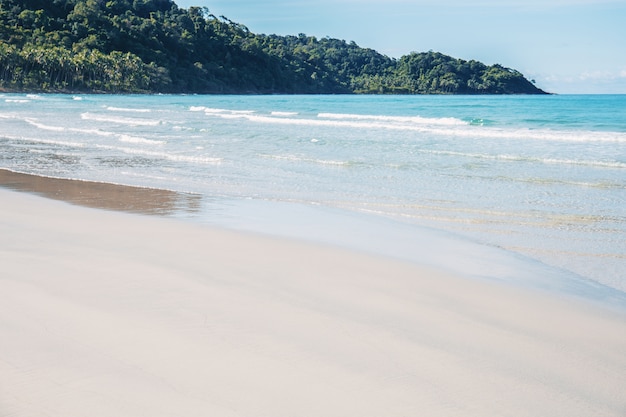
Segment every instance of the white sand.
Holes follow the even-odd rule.
[[[481,416],[626,416],[626,315],[573,301],[496,284],[440,274],[417,266],[340,250],[211,229],[176,221],[88,209],[0,189],[0,416],[72,417],[205,416],[287,417],[300,416]]]

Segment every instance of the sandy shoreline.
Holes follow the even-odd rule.
[[[403,262],[328,247],[226,231],[168,219],[89,209],[0,188],[0,341],[0,416],[319,416],[623,416],[626,412],[626,315],[588,304],[504,285],[455,276]]]
[[[166,215],[178,212],[193,212],[197,210],[201,197],[197,195],[160,189],[137,187],[98,182],[45,177],[15,172],[0,168],[0,187],[31,193],[49,198],[87,207],[143,214],[158,215]]]

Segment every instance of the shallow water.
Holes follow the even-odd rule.
[[[136,96],[6,95],[0,96],[0,167],[23,173],[156,188],[192,193],[200,197],[193,210],[178,210],[174,215],[194,221],[359,246],[423,261],[414,242],[424,243],[423,236],[445,235],[460,238],[531,258],[569,273],[626,291],[626,128],[626,96],[161,96]],[[359,239],[345,239],[363,229]],[[439,259],[438,264],[451,264],[449,259]]]

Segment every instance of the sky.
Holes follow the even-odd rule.
[[[411,52],[435,51],[466,60],[475,59],[489,65],[497,63],[518,70],[546,91],[559,94],[626,94],[626,0],[330,0],[174,0],[181,7],[199,6],[206,7],[215,15],[226,17],[249,28],[254,33],[289,35],[305,34],[321,38],[326,36],[355,42],[360,46],[374,49],[388,56],[398,58]]]

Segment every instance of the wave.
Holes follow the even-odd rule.
[[[318,116],[320,118],[340,120],[370,120],[388,122],[427,125],[465,126],[471,124],[460,119],[451,117],[433,118],[429,118],[418,116],[397,116],[375,115],[346,114],[336,113],[319,113]]]
[[[49,125],[41,123],[33,119],[25,118],[24,121],[33,126],[39,129],[43,130],[61,132],[66,132],[80,133],[90,135],[95,135],[108,137],[115,136],[122,136],[122,135],[112,132],[105,131],[97,129],[85,129],[68,127],[60,126]]]
[[[416,116],[396,116],[374,115],[346,114],[336,113],[321,113],[317,114],[318,119],[340,120],[388,122],[409,124],[428,125],[463,126],[469,125],[470,123],[453,117],[431,118]],[[192,106],[189,111],[204,112],[208,115],[216,115],[227,118],[232,117],[243,117],[257,113],[255,110],[235,110],[216,108],[210,108],[202,106]],[[292,120],[295,124],[299,121],[306,120],[310,122],[314,122],[314,120],[308,119],[283,119],[286,117],[299,115],[299,113],[294,111],[271,111],[269,116],[278,116],[282,120]],[[260,115],[256,117],[265,117]]]
[[[13,141],[29,143],[34,143],[50,145],[55,145],[69,147],[84,148],[85,144],[84,143],[64,141],[46,139],[36,138],[31,138],[20,136],[3,135],[2,138]]]
[[[194,132],[196,131],[205,132],[208,130],[204,129],[197,129],[197,128],[180,125],[174,125],[173,127],[172,125],[172,130],[180,132]]]
[[[578,142],[601,142],[626,143],[626,132],[606,131],[533,129],[529,128],[503,128],[495,127],[481,119],[473,119],[469,122],[451,117],[432,118],[416,116],[399,116],[323,113],[317,114],[317,118],[295,117],[299,113],[291,112],[272,112],[268,115],[259,114],[251,110],[243,110],[239,111],[202,107],[190,107],[191,111],[203,112],[210,117],[218,117],[224,119],[244,119],[254,123],[258,123],[345,128],[394,130],[420,132],[440,136],[480,139],[532,140],[545,141]]]
[[[121,142],[152,145],[162,145],[168,143],[165,141],[148,139],[125,134],[120,134],[112,132],[95,129],[68,128],[61,126],[57,126],[47,125],[28,118],[25,121],[33,126],[43,130],[62,132],[68,132],[79,133],[87,135],[94,135],[106,137],[117,137]]]
[[[191,106],[188,110],[195,112],[204,112],[207,114],[221,114],[242,115],[251,114],[257,112],[254,110],[233,110],[229,109],[213,108],[202,106]]]
[[[109,106],[105,109],[109,111],[120,112],[125,112],[144,113],[149,113],[153,111],[151,109],[139,108],[126,108]]]
[[[222,158],[214,157],[207,157],[183,155],[164,152],[158,152],[141,149],[114,146],[107,145],[98,144],[94,145],[97,149],[101,149],[119,151],[128,154],[147,156],[173,161],[206,164],[220,164],[223,160]]]
[[[365,123],[357,121],[335,120],[324,120],[304,118],[275,117],[244,113],[227,112],[204,112],[209,116],[227,119],[245,119],[252,122],[261,123],[309,126],[336,127],[346,127],[351,128],[374,129],[376,128],[381,129],[410,130],[425,130],[417,127],[413,129],[409,126],[404,126],[382,123]]]
[[[522,155],[498,154],[490,154],[472,153],[453,151],[429,150],[423,150],[423,149],[418,152],[423,153],[448,156],[457,156],[478,159],[504,161],[537,163],[548,164],[571,165],[588,166],[606,168],[617,168],[622,169],[626,168],[626,163],[615,161],[603,161],[595,160],[573,159],[547,158],[520,156]]]
[[[606,181],[590,182],[592,181],[577,181],[564,179],[542,178],[531,178],[519,179],[519,178],[514,180],[533,184],[554,185],[552,184],[561,185],[565,185],[578,187],[591,188],[601,189],[605,190],[614,189],[626,189],[626,187],[622,184],[614,182]]]
[[[106,137],[121,136],[118,134],[113,132],[105,131],[98,129],[88,129],[72,128],[68,128],[68,131],[76,133],[78,133],[90,135],[94,135]]]
[[[513,129],[507,129],[477,126],[469,129],[464,129],[440,131],[438,133],[462,137],[493,139],[532,140],[545,141],[574,142],[603,142],[626,143],[626,133],[622,132],[605,131],[590,131],[586,130],[580,131],[540,129],[521,128]]]
[[[55,131],[59,132],[68,130],[66,128],[62,126],[56,126],[46,125],[42,123],[40,123],[33,119],[27,118],[25,118],[24,121],[29,124],[37,128],[42,130]]]
[[[626,163],[621,162],[617,161],[604,161],[582,160],[559,159],[555,158],[543,158],[537,160],[549,164],[560,164],[573,165],[594,166],[608,168],[626,168]]]
[[[20,104],[29,103],[33,100],[39,100],[43,99],[43,97],[39,95],[35,94],[25,94],[27,95],[10,98],[6,98],[4,101],[7,103],[18,103]]]
[[[459,119],[449,118],[433,118],[363,115],[349,114],[319,113],[316,119],[308,118],[294,118],[288,116],[296,116],[298,112],[272,112],[268,115],[261,115],[252,110],[233,110],[199,107],[191,107],[190,111],[202,111],[208,116],[226,119],[246,119],[252,122],[312,126],[345,127],[352,128],[406,130],[428,131],[428,126],[444,125],[449,126],[464,126],[469,124]]]
[[[30,125],[42,130],[61,132],[69,132],[82,133],[91,135],[110,136],[114,136],[116,133],[103,131],[95,129],[88,129],[70,128],[62,126],[57,126],[44,124],[39,122],[34,119],[24,118],[23,120]]]
[[[127,125],[134,126],[157,126],[163,123],[159,120],[151,119],[142,119],[123,117],[117,117],[105,115],[90,113],[82,113],[80,117],[84,120],[88,120],[100,122],[105,122],[110,123]]]
[[[296,162],[301,162],[312,163],[322,165],[336,166],[340,166],[345,167],[354,165],[358,164],[350,161],[326,160],[311,158],[306,158],[293,155],[279,155],[259,154],[259,158],[260,157],[268,159],[281,160]]]
[[[138,137],[122,134],[123,135],[119,135],[119,140],[122,142],[138,144],[157,145],[163,145],[167,143],[165,141],[153,140],[140,137]]]

